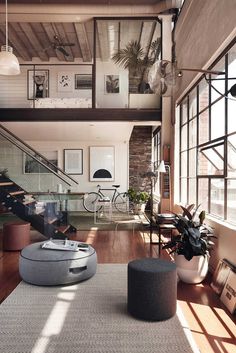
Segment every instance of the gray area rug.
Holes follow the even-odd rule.
[[[7,353],[179,353],[189,353],[195,351],[186,337],[187,330],[183,328],[177,316],[162,322],[150,322],[138,320],[130,316],[126,311],[127,295],[127,265],[119,264],[104,264],[98,266],[96,275],[88,280],[72,286],[56,287],[43,287],[33,286],[22,282],[0,306],[0,353]]]

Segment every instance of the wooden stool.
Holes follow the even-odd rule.
[[[21,250],[30,243],[30,223],[26,222],[17,222],[3,223],[3,250],[7,250],[12,251]]]

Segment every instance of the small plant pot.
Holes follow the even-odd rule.
[[[144,203],[140,204],[135,204],[134,209],[134,213],[136,214],[140,214],[144,213],[146,204]]]
[[[186,283],[193,284],[201,283],[203,281],[207,274],[208,270],[209,256],[205,256],[201,255],[199,256],[195,256],[189,261],[182,255],[175,254],[175,261],[177,268],[177,273],[180,280]]]

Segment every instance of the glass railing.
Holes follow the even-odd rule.
[[[71,177],[56,165],[54,160],[51,161],[35,150],[0,124],[0,173],[5,169],[7,177],[10,179],[22,188],[28,192],[65,192],[75,187],[78,182]]]

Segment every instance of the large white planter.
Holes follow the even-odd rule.
[[[180,280],[186,283],[194,284],[201,283],[204,279],[205,278],[208,271],[208,268],[209,256],[195,256],[189,261],[185,259],[184,255],[181,255],[175,254],[175,261],[177,268],[177,273]]]

